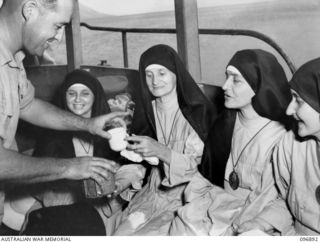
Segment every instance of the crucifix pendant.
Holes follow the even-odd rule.
[[[230,173],[229,178],[229,184],[233,190],[234,190],[238,189],[239,185],[239,177],[237,173],[234,170]]]

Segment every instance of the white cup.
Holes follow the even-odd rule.
[[[115,151],[120,151],[125,149],[127,145],[127,141],[125,139],[127,135],[126,130],[126,128],[122,127],[118,127],[116,128],[115,128],[108,130],[108,132],[111,136],[111,138],[109,140],[109,144],[111,149]]]

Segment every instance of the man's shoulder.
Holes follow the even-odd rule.
[[[24,69],[23,64],[23,60],[25,57],[25,55],[23,51],[19,51],[13,55],[10,51],[8,47],[0,40],[0,68],[6,66],[6,65],[10,65],[10,67],[17,67],[23,69]]]
[[[0,39],[0,68],[11,61],[12,61],[13,57],[11,53],[8,48],[4,45],[4,44]]]

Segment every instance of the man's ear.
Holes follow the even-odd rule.
[[[22,7],[22,14],[25,21],[28,21],[31,17],[36,15],[39,14],[39,6],[37,1],[35,0],[29,0],[25,2]]]

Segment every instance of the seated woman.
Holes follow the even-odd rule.
[[[190,184],[184,193],[188,204],[180,210],[171,230],[171,234],[182,234],[229,235],[238,234],[253,229],[257,229],[270,234],[283,232],[285,227],[290,219],[290,215],[284,203],[279,200],[270,160],[272,151],[276,144],[285,133],[285,128],[280,122],[285,120],[285,108],[289,104],[291,97],[289,86],[284,72],[281,66],[273,55],[263,50],[243,50],[236,53],[231,59],[226,68],[226,80],[223,86],[226,110],[221,115],[214,124],[207,142],[201,172],[214,184],[210,186],[209,182],[204,179],[202,183]],[[195,193],[201,191],[202,195]]]
[[[82,224],[85,220],[81,214],[88,215],[92,212],[92,221],[105,223],[105,228],[102,224],[102,235],[109,234],[113,231],[113,223],[110,223],[113,219],[115,213],[121,211],[123,203],[121,197],[116,197],[112,200],[105,197],[90,199],[86,198],[83,188],[84,185],[82,181],[70,181],[65,180],[57,182],[44,184],[42,187],[37,186],[35,189],[38,201],[41,203],[40,207],[48,208],[45,212],[50,212],[56,216],[45,224],[41,222],[43,229],[33,229],[40,226],[38,224],[33,226],[29,224],[27,233],[44,234],[74,235],[93,234],[100,231],[91,232]],[[79,116],[86,117],[93,117],[111,112],[110,111],[103,89],[99,81],[88,72],[81,70],[75,70],[67,75],[63,83],[59,88],[54,98],[54,104],[63,109],[68,110]],[[106,158],[112,160],[119,161],[119,154],[111,150],[109,146],[108,141],[86,133],[74,132],[66,132],[48,131],[41,141],[38,141],[34,152],[34,156],[42,157],[46,156],[62,158],[67,158],[87,156],[92,156]],[[143,179],[144,173],[139,178],[140,171],[144,169],[142,165],[137,164],[130,167],[131,173],[127,172],[126,164],[118,170],[117,174],[121,174],[125,170],[127,177],[127,181],[123,180],[122,190],[131,185],[129,179],[135,176],[135,178],[138,182]],[[74,203],[87,203],[83,208],[79,205],[73,206]],[[50,206],[72,205],[69,207],[56,207],[48,209]],[[72,232],[66,222],[73,225]],[[78,213],[70,217],[70,212]],[[100,213],[101,219],[97,213],[96,210]],[[110,187],[114,181],[110,181]],[[96,207],[90,209],[90,205]],[[99,186],[96,191],[99,193]],[[113,178],[110,174],[110,180]],[[136,170],[138,174],[134,173]],[[35,204],[33,208],[37,207]]]
[[[289,235],[320,235],[320,229],[320,159],[319,155],[320,147],[320,122],[319,118],[320,108],[320,59],[318,58],[307,63],[297,70],[289,84],[291,86],[293,98],[287,109],[287,114],[292,116],[298,121],[298,135],[304,138],[304,140],[296,139],[293,132],[289,132],[283,137],[273,153],[273,158],[277,185],[280,189],[281,195],[287,203],[290,210],[294,217],[294,227],[286,233]]]
[[[131,144],[127,148],[146,157],[157,157],[161,162],[156,166],[152,166],[151,173],[145,186],[137,193],[123,213],[121,221],[115,235],[167,235],[172,220],[177,210],[183,205],[182,196],[185,188],[198,172],[197,168],[201,160],[204,145],[203,141],[207,138],[208,130],[214,118],[213,107],[203,94],[182,63],[175,50],[165,45],[155,45],[142,54],[139,67],[140,77],[140,85],[145,113],[150,128],[152,132],[150,136],[133,135],[127,139]]]
[[[102,87],[98,80],[85,70],[74,70],[66,76],[64,81],[57,91],[53,100],[53,104],[60,108],[67,110],[77,115],[84,117],[93,117],[110,112]],[[68,158],[86,156],[93,156],[111,159],[117,159],[117,154],[110,149],[106,140],[91,135],[87,133],[73,132],[63,132],[47,130],[39,141],[37,141],[33,155],[37,157],[52,156],[60,158]],[[82,189],[82,181],[74,182],[65,180],[58,183],[49,183],[44,185],[46,189],[42,196],[41,201],[45,207],[71,204],[85,199]]]

